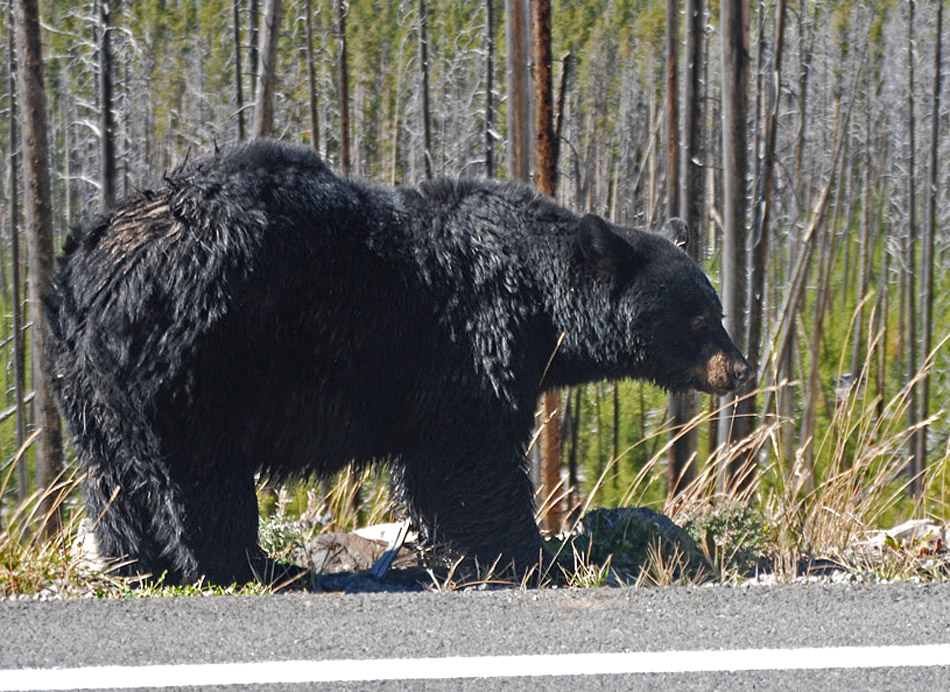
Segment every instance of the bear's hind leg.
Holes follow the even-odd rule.
[[[158,461],[152,446],[146,444],[143,449],[133,445],[119,445],[111,454],[82,452],[86,474],[83,486],[86,514],[96,538],[97,551],[109,570],[118,575],[131,576],[141,575],[156,579],[163,577],[170,583],[183,583],[192,581],[197,577],[198,561],[192,546],[188,544],[184,513],[184,499],[178,485],[170,476],[166,467]],[[89,457],[107,460],[90,462]]]

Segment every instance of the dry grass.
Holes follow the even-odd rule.
[[[945,417],[944,410],[910,428],[907,423],[912,389],[934,361],[931,355],[916,378],[885,401],[871,394],[867,376],[881,346],[879,335],[869,341],[863,372],[835,404],[830,423],[819,439],[806,441],[787,459],[782,437],[787,421],[765,415],[752,435],[738,444],[721,448],[679,495],[667,499],[662,513],[691,529],[719,581],[736,583],[763,566],[776,582],[789,582],[800,579],[811,563],[835,564],[853,579],[950,579],[950,560],[943,545],[936,551],[920,544],[890,545],[886,550],[870,553],[860,548],[874,532],[916,517],[946,524],[948,508],[946,496],[950,474],[950,447],[932,452],[923,479],[923,493],[915,500],[908,496],[912,480],[907,474],[910,438],[919,427],[933,425]],[[650,484],[664,481],[665,461],[673,441],[669,428],[662,428],[637,445],[655,442],[658,450],[626,490],[620,505],[639,505],[649,493]],[[663,554],[657,547],[644,563],[637,584],[677,584],[685,566],[682,554]],[[584,501],[580,514],[597,505],[597,494],[614,472],[619,459],[611,459]],[[748,474],[752,484],[726,487],[719,470],[743,462],[741,475]],[[574,571],[576,584],[588,584],[596,566],[582,561]],[[690,428],[705,426],[720,412],[704,411],[674,437],[680,437]],[[758,391],[753,395],[768,400],[774,392]],[[840,379],[846,359],[842,353],[838,374]],[[950,339],[950,335],[933,350],[936,354]],[[754,517],[743,514],[751,507],[757,511]],[[814,466],[806,463],[810,451]]]
[[[18,595],[57,594],[68,594],[76,591],[85,578],[84,567],[73,555],[73,545],[79,529],[79,512],[69,518],[61,531],[48,538],[37,528],[50,522],[51,517],[41,515],[43,493],[35,493],[3,515],[0,527],[0,597],[10,597]],[[67,497],[75,496],[79,480],[75,475],[69,475],[45,492],[45,496],[54,498],[54,506],[59,506]],[[25,451],[36,438],[35,432],[18,451],[5,476],[0,481],[0,497],[4,494],[18,464],[23,462]]]
[[[907,447],[914,430],[906,425],[911,383],[884,401],[873,396],[866,377],[881,345],[879,336],[869,342],[864,372],[835,404],[828,426],[817,439],[807,441],[788,456],[783,438],[787,421],[764,415],[753,435],[741,443],[718,450],[680,494],[655,508],[689,530],[709,566],[708,572],[692,570],[684,551],[668,542],[653,541],[636,564],[621,564],[619,555],[629,546],[619,546],[614,554],[593,556],[591,544],[568,539],[551,541],[551,552],[559,554],[556,565],[517,580],[497,565],[482,566],[475,574],[463,574],[451,564],[431,577],[434,590],[503,585],[526,588],[558,583],[581,587],[611,585],[668,585],[706,581],[738,583],[757,570],[767,570],[776,583],[800,580],[804,566],[821,561],[838,565],[851,579],[872,580],[950,579],[946,548],[892,541],[873,551],[860,548],[872,532],[915,517],[947,521],[950,483],[950,446],[931,454],[923,481],[923,495],[915,501],[908,498]],[[82,511],[72,510],[61,533],[47,540],[39,535],[41,497],[34,495],[0,516],[0,597],[49,595],[70,596],[188,595],[192,593],[267,593],[259,586],[219,590],[199,585],[182,589],[113,578],[90,570],[75,548]],[[318,530],[346,531],[391,519],[393,511],[385,471],[349,468],[325,493],[315,486],[298,487],[294,498],[279,490],[270,512],[276,532],[270,551],[278,555]],[[625,490],[620,506],[641,506],[665,480],[665,462],[671,442],[669,429],[660,428],[608,463],[573,515],[579,517],[566,533],[577,535],[582,515],[599,505],[600,490],[614,481],[618,462],[642,444],[658,449]],[[719,470],[745,459],[752,483],[725,489]],[[72,475],[48,491],[58,502],[77,497],[78,476]],[[23,449],[0,481],[1,497],[22,460]],[[717,412],[704,411],[688,424],[707,427]],[[293,517],[300,531],[281,534]],[[547,498],[539,512],[542,516],[557,498]],[[943,421],[942,410],[921,426]],[[761,401],[775,392],[756,392]],[[805,461],[809,450],[816,472]]]

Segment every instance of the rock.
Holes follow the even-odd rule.
[[[704,574],[712,575],[712,569],[691,536],[666,516],[644,507],[626,507],[613,509],[599,509],[588,513],[581,521],[583,529],[582,541],[583,549],[588,550],[591,561],[603,564],[609,557],[611,567],[618,577],[627,581],[638,578],[642,570],[657,554],[664,563],[662,569],[671,571],[674,580],[684,577],[699,578]]]
[[[938,553],[947,552],[948,528],[928,519],[913,519],[887,530],[876,532],[866,540],[855,546],[855,550],[865,555],[881,554],[886,548],[901,550],[914,550],[923,555],[934,555]]]
[[[316,536],[299,550],[296,557],[316,575],[335,574],[346,572],[360,572],[370,570],[387,549],[388,541],[365,538],[357,533],[329,533]],[[391,566],[396,569],[403,569],[417,565],[418,561],[415,551],[402,547],[398,552]]]
[[[93,573],[104,572],[108,566],[102,558],[98,547],[98,543],[91,527],[91,523],[88,518],[83,518],[80,522],[75,539],[71,547],[72,554],[76,561],[76,566],[84,572]]]

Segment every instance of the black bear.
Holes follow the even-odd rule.
[[[750,368],[721,326],[721,305],[707,278],[682,250],[663,235],[613,226],[595,216],[577,216],[522,185],[487,181],[443,181],[410,188],[384,188],[337,178],[314,152],[262,140],[194,161],[167,175],[159,189],[138,193],[68,240],[47,301],[51,380],[86,473],[84,495],[102,556],[126,560],[125,573],[162,575],[170,582],[249,580],[267,563],[257,544],[258,516],[254,478],[260,469],[279,477],[334,473],[350,461],[388,461],[398,495],[427,541],[447,544],[490,563],[498,557],[525,567],[537,563],[541,541],[534,519],[532,486],[525,470],[525,449],[540,391],[606,378],[645,378],[670,389],[735,390],[751,376]]]

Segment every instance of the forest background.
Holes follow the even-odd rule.
[[[807,524],[806,506],[862,528],[916,515],[946,519],[950,425],[943,409],[950,393],[947,212],[950,170],[942,41],[942,2],[903,0],[744,0],[723,6],[714,0],[553,0],[550,15],[557,200],[577,212],[592,211],[621,224],[655,228],[674,215],[691,221],[696,258],[723,292],[728,329],[758,368],[757,388],[737,403],[703,395],[676,402],[648,383],[598,383],[558,394],[555,417],[561,428],[556,468],[563,485],[539,501],[552,531],[585,507],[648,504],[674,514],[733,500],[780,503],[787,519]],[[538,6],[517,0],[160,0],[42,0],[41,4],[53,241],[58,248],[69,229],[130,191],[147,187],[189,156],[263,133],[316,148],[337,172],[392,184],[415,184],[428,177],[490,176],[537,179],[531,147],[537,133],[529,14]],[[6,407],[0,414],[0,517],[11,515],[39,484],[31,445],[33,380],[25,217],[12,13],[0,17],[6,59],[0,67],[0,150],[6,173],[0,185],[0,386]],[[363,477],[364,489],[385,482]]]

